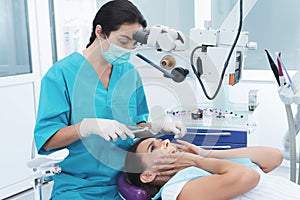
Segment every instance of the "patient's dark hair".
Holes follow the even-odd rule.
[[[150,199],[155,196],[155,194],[159,192],[161,186],[157,186],[150,183],[145,183],[141,182],[140,177],[141,173],[146,170],[146,166],[144,165],[142,161],[141,156],[136,153],[137,148],[139,144],[143,141],[149,138],[145,138],[138,141],[130,147],[127,151],[126,159],[125,164],[125,171],[126,171],[129,182],[134,185],[142,188],[146,191],[148,195],[148,199]]]

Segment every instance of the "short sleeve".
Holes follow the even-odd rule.
[[[70,117],[70,98],[69,98],[65,80],[62,72],[55,64],[46,74],[43,78],[41,84],[41,88],[39,102],[37,118],[35,127],[34,131],[34,135],[37,149],[39,153],[42,153],[42,147],[48,139],[60,129],[65,126],[69,125]]]

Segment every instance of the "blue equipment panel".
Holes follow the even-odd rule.
[[[246,147],[247,145],[247,131],[245,130],[226,130],[210,129],[188,128],[187,129],[187,133],[182,139],[189,142],[206,149],[230,149],[235,148]],[[165,139],[169,139],[174,141],[174,135],[164,135],[159,138]]]

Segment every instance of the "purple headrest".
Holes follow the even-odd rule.
[[[129,183],[127,178],[127,174],[123,172],[121,172],[119,176],[117,181],[117,185],[118,191],[122,196],[124,198],[127,200],[148,200],[148,196],[146,191],[142,188],[135,186]]]

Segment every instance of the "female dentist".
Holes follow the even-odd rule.
[[[177,121],[165,121],[148,122],[148,107],[141,79],[137,70],[128,61],[136,43],[132,38],[133,30],[141,30],[146,27],[146,22],[138,9],[129,0],[114,0],[103,5],[96,14],[93,23],[93,30],[87,48],[81,53],[73,53],[53,65],[42,79],[38,113],[34,134],[37,148],[40,154],[47,154],[62,148],[68,148],[70,153],[66,159],[59,164],[62,168],[62,173],[53,177],[54,183],[51,199],[111,199],[121,199],[117,193],[116,180],[119,170],[123,167],[127,148],[132,145],[134,136],[127,126],[131,125],[148,126],[157,132],[161,129],[174,133],[179,137],[185,134],[186,130],[182,123]]]

